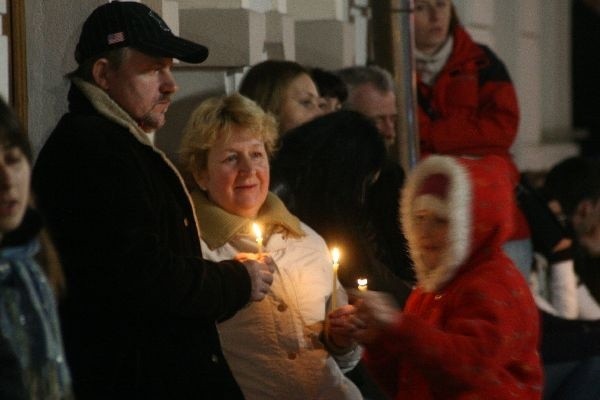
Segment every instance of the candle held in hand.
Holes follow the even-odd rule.
[[[262,255],[263,249],[263,241],[262,232],[259,225],[257,223],[253,223],[252,228],[256,237],[257,247],[258,248],[257,252],[259,257]]]
[[[357,278],[358,290],[362,292],[368,290],[368,282],[366,278],[359,278],[358,280]]]
[[[333,284],[331,302],[331,310],[335,310],[337,305],[336,306],[337,300],[337,275],[339,267],[340,253],[338,248],[334,247],[331,251],[332,256],[333,270]]]

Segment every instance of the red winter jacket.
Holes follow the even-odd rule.
[[[510,176],[516,186],[519,180],[518,170],[509,152],[517,133],[519,118],[519,110],[515,90],[505,66],[488,47],[475,43],[464,29],[458,25],[454,32],[454,46],[450,57],[432,85],[428,86],[419,79],[418,85],[420,149],[422,156],[433,154],[444,154],[460,156],[474,156],[497,155],[507,160],[511,167]],[[520,239],[529,237],[529,229],[523,214],[516,212],[516,232],[511,235],[509,239]]]
[[[409,177],[402,198],[402,220],[416,270],[418,286],[411,294],[403,312],[377,343],[366,347],[365,362],[375,377],[394,399],[399,399],[541,399],[542,375],[538,351],[539,333],[538,313],[526,282],[521,274],[501,250],[501,245],[512,230],[510,216],[515,204],[511,184],[507,177],[507,164],[498,157],[485,157],[479,160],[461,159],[445,156],[431,156],[417,167]],[[414,198],[424,179],[431,174],[445,174],[448,178],[449,241],[444,264],[431,272],[426,269],[415,246],[414,218],[411,211]]]

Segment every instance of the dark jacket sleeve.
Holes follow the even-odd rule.
[[[91,133],[67,125],[62,128],[63,134],[51,139],[40,155],[34,171],[34,184],[41,209],[45,215],[64,264],[70,294],[81,300],[83,306],[152,314],[168,313],[190,318],[220,319],[232,315],[249,301],[250,289],[249,276],[244,266],[236,261],[214,263],[202,259],[192,208],[178,176],[167,165],[158,153],[139,143],[126,131],[111,135],[94,133],[122,129],[99,117]]]

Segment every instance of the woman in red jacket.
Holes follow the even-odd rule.
[[[515,207],[512,186],[508,178],[506,162],[494,155],[478,159],[431,156],[419,164],[409,177],[402,195],[401,210],[403,225],[417,276],[417,286],[410,295],[403,311],[399,311],[378,292],[365,292],[357,306],[355,338],[365,346],[365,363],[378,381],[394,399],[540,399],[542,394],[542,375],[538,351],[539,335],[538,313],[526,281],[500,247],[512,230],[511,213]]]
[[[488,47],[474,42],[460,24],[452,0],[416,0],[415,5],[415,33],[418,86],[420,150],[423,156],[430,154],[444,154],[464,156],[482,156],[494,154],[506,159],[511,167],[510,176],[516,186],[519,180],[519,173],[509,151],[516,137],[519,120],[519,110],[515,90],[506,68],[502,62]],[[529,272],[532,258],[529,227],[522,213],[516,212],[515,230],[509,237],[510,243],[504,248],[526,276]]]

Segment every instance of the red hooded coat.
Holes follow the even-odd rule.
[[[445,156],[431,156],[420,164],[409,177],[402,198],[402,220],[416,270],[418,286],[411,294],[403,312],[385,334],[381,342],[366,348],[365,361],[378,380],[395,399],[540,399],[542,392],[542,377],[538,346],[539,337],[538,314],[527,284],[521,274],[500,248],[512,230],[514,199],[511,182],[507,179],[507,165],[501,158],[491,156],[480,159],[461,159]],[[449,243],[445,252],[443,265],[430,272],[423,264],[414,244],[415,236],[412,210],[415,197],[424,180],[432,174],[444,174],[448,179],[447,199]]]

